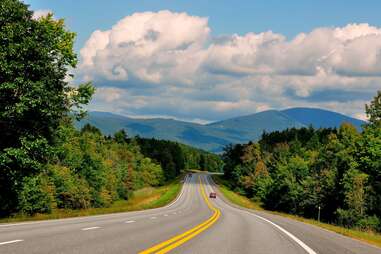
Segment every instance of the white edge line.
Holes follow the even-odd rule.
[[[25,240],[18,239],[16,240],[15,240],[4,242],[0,242],[0,245],[3,245],[15,243],[24,241]]]
[[[190,177],[188,176],[186,176],[183,184],[182,189],[180,193],[174,201],[168,205],[162,208],[169,208],[175,204],[181,197],[183,195],[185,183],[188,183],[190,181]]]
[[[245,211],[252,215],[260,219],[269,223],[284,233],[297,243],[309,254],[318,254],[303,242],[295,236],[283,228],[269,220],[258,215],[251,213],[247,211]]]
[[[83,228],[80,230],[84,231],[96,229],[99,229],[101,227],[90,227],[88,228]]]
[[[125,223],[129,224],[130,223],[134,223],[136,221],[132,220],[128,220],[130,221],[125,221]]]
[[[243,211],[244,211],[266,222],[267,222],[275,227],[281,231],[293,240],[298,244],[309,254],[318,254],[303,242],[295,236],[283,228],[271,221],[258,215],[251,212],[244,210],[240,210]],[[210,177],[206,177],[206,180],[210,186],[212,186],[211,185],[208,178]]]

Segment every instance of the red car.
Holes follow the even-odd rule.
[[[211,192],[209,196],[211,198],[216,198],[216,193],[215,192]]]

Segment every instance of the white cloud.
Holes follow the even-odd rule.
[[[289,40],[283,35],[269,31],[261,33],[252,33],[219,37],[211,37],[207,18],[166,11],[138,13],[125,17],[108,30],[104,31],[96,30],[90,37],[80,52],[81,58],[78,74],[82,79],[95,81],[98,86],[103,86],[96,98],[98,105],[113,101],[113,110],[135,115],[170,115],[183,119],[193,119],[212,120],[272,108],[282,108],[294,106],[318,106],[357,116],[363,112],[363,106],[368,98],[356,94],[368,94],[370,99],[377,89],[381,89],[381,29],[367,24],[352,24],[342,27],[317,28],[308,33],[301,33]],[[319,93],[331,94],[325,98],[314,95]],[[344,99],[342,94],[351,94],[353,98]]]
[[[187,15],[186,13],[174,13],[167,11],[161,11],[156,13],[152,12],[136,13],[121,20],[108,31],[95,31],[86,43],[85,47],[81,51],[82,63],[80,67],[84,74],[88,78],[93,78],[97,76],[111,80],[128,80],[130,75],[137,79],[147,82],[153,83],[168,82],[175,82],[179,81],[183,83],[192,82],[191,76],[195,73],[197,65],[200,59],[204,45],[209,36],[209,29],[206,18],[195,17]]]
[[[33,15],[33,19],[40,19],[38,18],[46,16],[50,13],[53,13],[52,10],[48,9],[42,9],[34,11]]]
[[[96,90],[96,98],[107,103],[111,103],[123,97],[124,91],[123,89],[111,87],[101,87]]]

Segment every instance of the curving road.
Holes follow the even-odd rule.
[[[171,204],[166,207],[144,211],[56,220],[10,224],[0,224],[0,253],[96,253],[139,253],[143,254],[154,253],[210,253],[214,254],[233,253],[280,253],[291,254],[306,253],[310,254],[321,253],[355,253],[372,254],[381,253],[381,249],[372,246],[317,227],[266,213],[249,211],[230,204],[218,194],[216,199],[208,199],[208,192],[217,191],[211,179],[207,174],[193,174],[185,179],[183,188],[178,198]]]

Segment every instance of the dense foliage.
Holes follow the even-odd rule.
[[[165,174],[167,179],[179,174],[180,170],[185,169],[200,169],[208,171],[220,171],[222,168],[222,162],[219,156],[205,151],[184,145],[176,142],[161,140],[136,137],[135,139],[141,148],[141,152],[146,156],[151,158],[160,163],[162,167],[166,169]]]
[[[311,218],[317,218],[319,206],[321,210],[321,219],[328,222],[337,223],[344,226],[381,231],[381,123],[380,113],[381,109],[381,93],[379,92],[370,105],[367,105],[366,110],[370,121],[360,134],[352,125],[344,123],[339,129],[315,129],[311,128],[291,129],[263,134],[261,140],[257,143],[240,144],[226,147],[223,155],[225,176],[235,190],[255,200],[261,201],[266,208],[281,211]]]
[[[110,206],[115,200],[128,199],[134,190],[149,186],[159,186],[177,177],[189,162],[185,160],[189,155],[183,156],[183,149],[186,148],[194,152],[194,156],[201,158],[208,155],[219,160],[215,162],[220,165],[221,161],[218,156],[209,154],[203,151],[181,145],[175,142],[135,138],[129,139],[123,130],[116,132],[113,137],[106,137],[95,127],[87,124],[79,131],[74,128],[72,124],[61,125],[57,133],[57,142],[53,153],[45,169],[38,174],[31,177],[25,177],[19,195],[19,208],[23,213],[30,214],[51,212],[54,208],[77,209],[83,209],[91,207],[101,207]],[[199,168],[200,164],[194,164],[195,168]],[[140,150],[146,150],[143,155]]]
[[[27,202],[22,197],[19,203],[19,197],[23,195],[27,198],[29,190],[23,189],[27,185],[31,190],[44,185],[43,181],[29,178],[35,176],[45,169],[52,152],[57,129],[63,119],[67,118],[70,111],[76,116],[81,116],[83,112],[81,105],[88,103],[94,90],[90,84],[84,84],[77,87],[72,87],[65,81],[68,69],[75,67],[77,60],[73,50],[74,34],[66,30],[63,20],[54,20],[51,15],[36,20],[32,18],[33,13],[22,2],[15,0],[2,0],[0,4],[0,126],[1,133],[0,152],[0,215],[17,210],[19,205]]]
[[[164,183],[164,172],[160,166],[141,154],[137,145],[117,141],[117,135],[111,139],[106,138],[95,128],[86,128],[78,131],[70,124],[61,126],[57,132],[57,137],[59,141],[54,148],[54,152],[49,161],[39,173],[24,178],[18,194],[18,209],[26,214],[42,213],[49,212],[56,208],[77,209],[109,206],[116,200],[128,198],[134,190],[147,186],[158,186]]]

